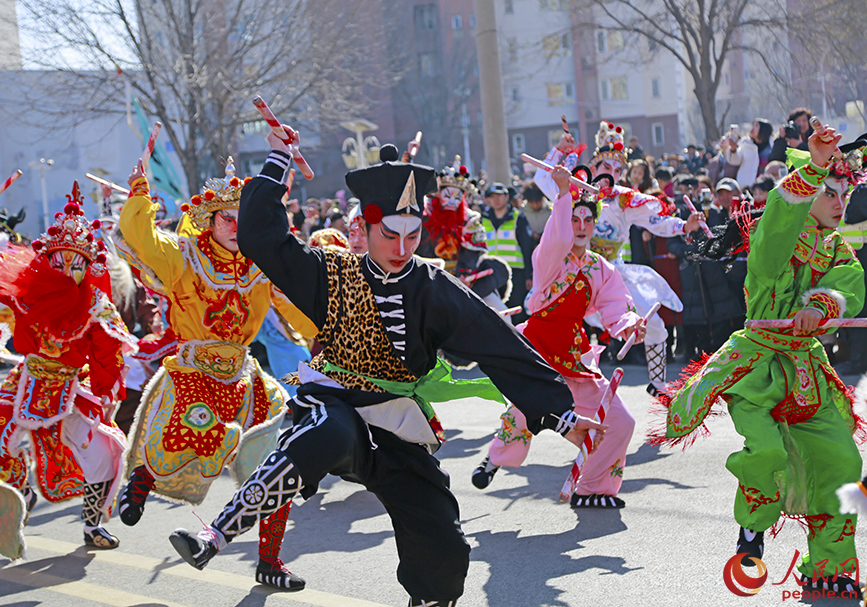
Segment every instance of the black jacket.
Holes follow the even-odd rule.
[[[726,320],[745,317],[746,308],[743,289],[746,275],[746,258],[733,262],[731,268],[727,271],[724,263],[719,261],[692,261],[685,258],[695,250],[695,245],[688,243],[684,237],[675,237],[668,240],[668,250],[678,257],[681,262],[682,300],[684,307],[682,315],[684,325],[702,325],[712,323],[716,320]],[[707,222],[710,227],[723,224],[728,220],[728,212],[711,209]]]

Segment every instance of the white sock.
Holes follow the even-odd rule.
[[[210,542],[216,540],[218,550],[224,549],[228,543],[221,531],[212,526],[208,526],[197,534],[199,538],[207,542]]]

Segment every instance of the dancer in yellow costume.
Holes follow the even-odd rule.
[[[234,168],[229,157],[225,179],[209,179],[203,192],[181,207],[199,232],[196,236],[179,236],[156,230],[154,221],[156,208],[140,165],[130,175],[131,194],[120,215],[118,249],[137,271],[147,286],[170,299],[169,322],[179,341],[178,354],[168,357],[146,388],[132,429],[128,465],[132,472],[119,504],[121,521],[134,526],[141,517],[148,492],[194,504],[202,503],[210,484],[227,466],[239,482],[244,481],[274,446],[285,412],[286,393],[275,379],[265,374],[248,350],[272,305],[302,335],[312,337],[318,329],[271,283],[254,263],[239,253],[236,239],[238,203],[245,182],[234,176]],[[277,559],[282,532],[266,533],[273,520],[262,520],[258,581],[278,586],[289,577]]]

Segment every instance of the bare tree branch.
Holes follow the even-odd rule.
[[[332,123],[349,108],[362,109],[367,101],[365,91],[373,85],[366,70],[357,68],[366,60],[367,47],[382,33],[377,3],[370,0],[285,0],[275,3],[258,0],[207,2],[200,0],[88,0],[22,0],[21,7],[29,15],[27,35],[41,43],[46,52],[31,59],[37,66],[64,74],[62,87],[77,81],[74,89],[54,111],[68,122],[118,111],[124,104],[126,80],[146,110],[164,124],[164,133],[177,152],[191,191],[199,188],[204,174],[213,174],[214,166],[238,141],[242,125],[261,120],[248,100],[256,93],[266,96],[277,115],[301,128]]]

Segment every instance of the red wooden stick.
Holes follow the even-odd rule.
[[[4,191],[15,181],[22,175],[22,171],[19,169],[3,182],[2,186],[0,186],[0,194]]]
[[[767,319],[747,320],[745,323],[745,328],[763,328],[786,329],[794,327],[794,319]],[[867,318],[853,318],[849,319],[829,319],[821,321],[819,326],[823,328],[828,327],[839,327],[862,328],[867,327]]]
[[[809,123],[813,129],[818,135],[821,140],[827,143],[833,140],[833,136],[828,133],[826,127],[822,123],[820,119],[816,116],[812,116],[809,120]]]
[[[580,475],[589,453],[592,449],[596,434],[596,430],[591,429],[587,433],[577,456],[573,464],[569,475],[560,492],[559,500],[564,503],[568,502],[575,491]],[[617,368],[612,375],[607,389],[603,397],[595,418],[598,422],[603,423],[618,387],[622,379],[624,372],[622,368]]]
[[[102,185],[104,185],[122,193],[129,194],[130,190],[123,187],[110,181],[101,178],[97,176],[90,173],[86,173],[86,177]]]
[[[537,159],[527,154],[522,154],[521,157],[522,161],[550,172],[554,170],[553,166],[543,161]],[[573,176],[570,176],[570,182],[585,190],[594,194],[598,194],[599,189]]]
[[[634,345],[636,338],[636,333],[634,332],[627,340],[622,348],[617,354],[617,359],[621,360],[625,357],[629,350]],[[648,312],[642,319],[642,325],[645,326],[651,317],[658,311],[661,306],[661,302],[656,302]]]
[[[461,278],[462,282],[467,285],[470,285],[474,282],[479,279],[487,276],[493,274],[493,269],[488,269],[484,270],[470,274]]]
[[[275,134],[289,146],[292,157],[299,169],[306,179],[310,180],[314,178],[314,173],[299,151],[298,144],[299,140],[297,132],[290,128],[288,132],[276,117],[261,96],[256,95],[252,100],[253,104],[259,111],[263,118]]]
[[[146,170],[149,160],[152,155],[157,137],[162,127],[161,122],[157,121],[154,125],[141,158],[142,167]]]
[[[709,239],[713,239],[713,234],[709,228],[705,220],[701,219],[699,223],[704,232]],[[684,202],[692,214],[698,212],[696,208],[688,196],[684,194],[683,198]]]

